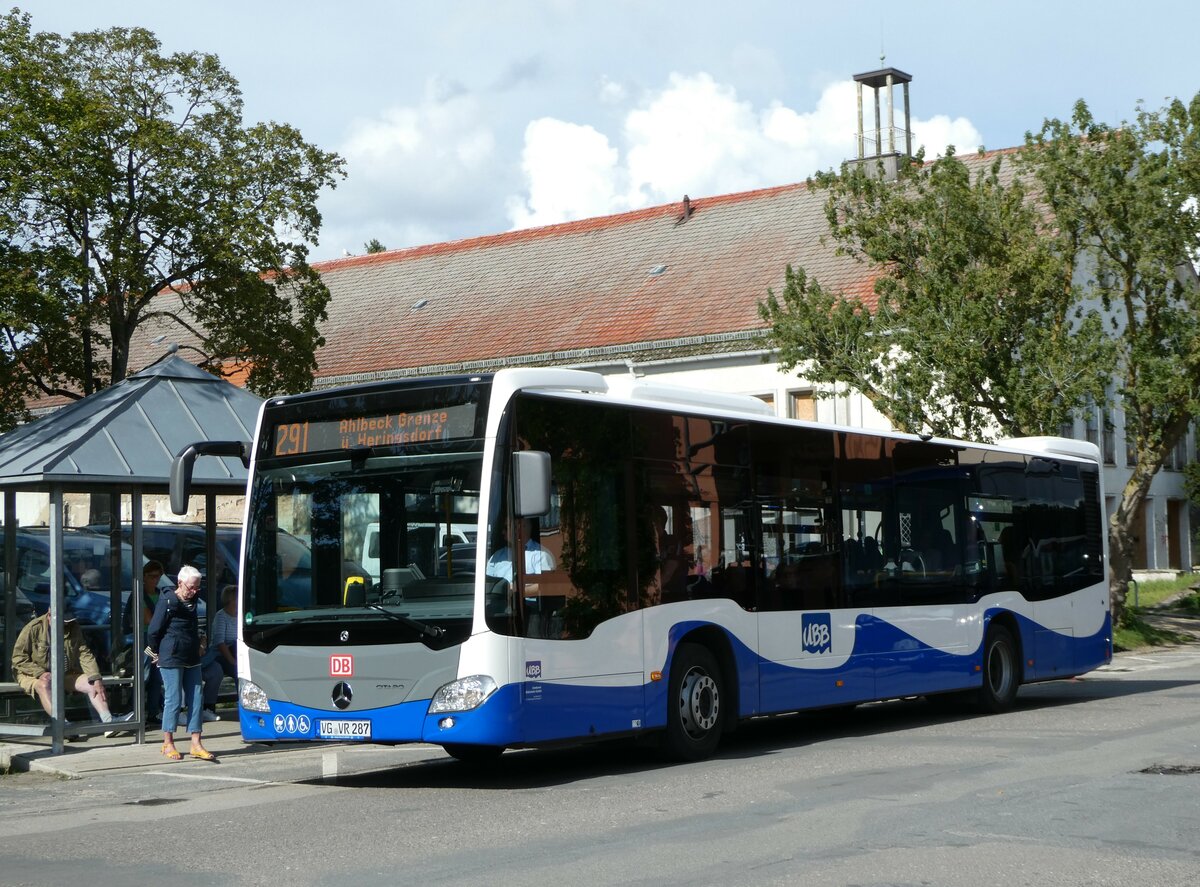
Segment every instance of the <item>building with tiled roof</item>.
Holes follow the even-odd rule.
[[[782,290],[786,266],[802,267],[827,289],[855,295],[873,309],[876,270],[838,253],[826,239],[825,194],[802,183],[689,200],[625,213],[494,235],[315,263],[331,293],[315,385],[320,388],[421,375],[490,371],[509,366],[557,365],[639,375],[714,391],[753,394],[771,402],[779,414],[860,427],[887,428],[887,422],[864,397],[852,393],[816,400],[810,383],[794,372],[784,372],[766,345],[758,305],[771,289]],[[1191,562],[1189,519],[1180,470],[1192,451],[1184,446],[1155,479],[1144,518],[1146,528],[1137,567],[1186,568]],[[1100,444],[1107,465],[1108,512],[1127,475],[1122,418],[1118,415],[1083,417],[1070,432]],[[156,355],[147,342],[154,332],[146,329],[135,344],[133,366],[148,364]],[[1014,149],[962,158],[977,169]],[[868,85],[894,72],[889,69],[855,78]],[[873,160],[892,161],[900,155],[890,152]]]
[[[825,229],[823,198],[801,184],[681,202],[628,213],[316,264],[335,297],[324,332],[326,343],[318,357],[321,386],[417,374],[485,370],[517,364],[624,365],[626,358],[649,365],[685,357],[761,349],[762,322],[756,306],[771,287],[781,288],[787,264],[802,265],[825,283],[873,298],[871,277],[853,261],[838,257],[820,238]]]

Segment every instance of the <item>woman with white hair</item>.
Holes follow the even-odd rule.
[[[164,705],[162,724],[164,738],[161,753],[170,760],[179,761],[182,756],[175,746],[173,735],[177,725],[181,701],[181,690],[188,698],[188,728],[191,735],[190,757],[213,762],[216,757],[204,747],[201,740],[202,720],[202,686],[199,623],[197,609],[197,596],[201,583],[201,574],[194,566],[184,565],[179,571],[177,589],[160,594],[147,634],[147,653],[158,666],[163,681]]]

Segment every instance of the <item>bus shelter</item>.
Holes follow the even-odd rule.
[[[64,617],[70,607],[98,661],[107,687],[124,688],[135,718],[124,726],[143,741],[145,729],[142,656],[144,627],[142,617],[144,503],[156,496],[166,501],[171,462],[177,452],[192,442],[214,439],[252,439],[261,399],[172,354],[117,384],[0,436],[0,488],[3,492],[3,604],[0,615],[4,657],[0,667],[0,735],[50,735],[54,753],[62,753],[69,688],[64,685]],[[48,611],[50,615],[53,706],[49,726],[40,715],[41,707],[21,690],[12,668],[13,645],[24,624]],[[189,512],[204,510],[204,564],[211,568],[219,561],[215,547],[217,496],[244,495],[248,471],[237,458],[213,458],[197,463]],[[205,594],[209,618],[219,606],[220,590],[213,575]],[[103,723],[73,723],[71,734],[99,733],[112,727]],[[23,514],[32,499],[38,515]],[[92,568],[77,574],[72,570],[76,563]],[[77,512],[86,506],[86,520]]]

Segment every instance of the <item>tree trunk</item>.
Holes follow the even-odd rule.
[[[1110,521],[1109,532],[1110,596],[1113,625],[1117,624],[1123,616],[1128,585],[1132,578],[1132,569],[1135,547],[1145,533],[1145,527],[1139,524],[1142,506],[1147,499],[1152,480],[1158,468],[1158,463],[1148,464],[1140,453],[1139,459],[1123,490],[1117,507]]]

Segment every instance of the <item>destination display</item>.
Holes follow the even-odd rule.
[[[470,438],[475,434],[476,404],[468,403],[429,409],[395,412],[350,418],[282,423],[275,427],[273,455],[279,457],[363,447],[389,447]]]

